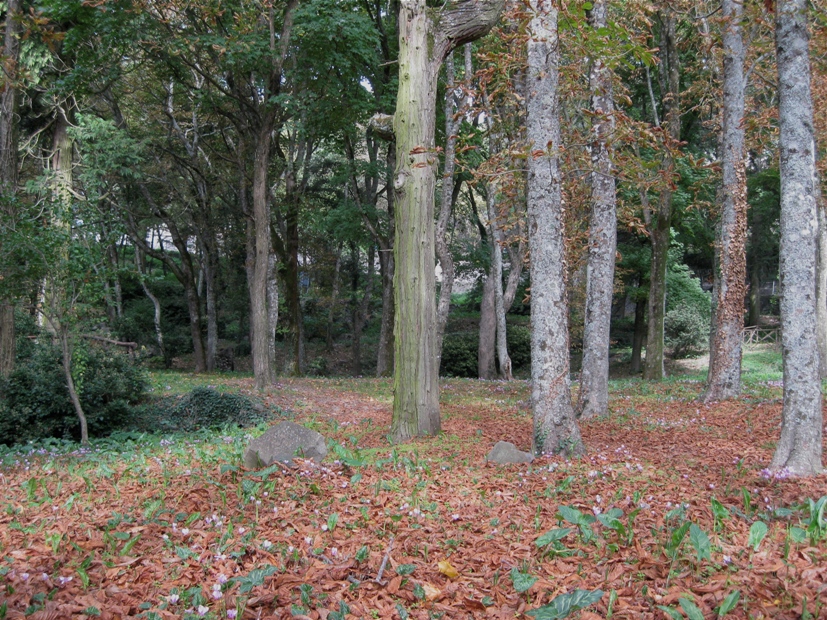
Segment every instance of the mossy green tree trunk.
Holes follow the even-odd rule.
[[[435,435],[440,429],[438,372],[439,356],[436,345],[434,214],[435,171],[438,161],[434,145],[437,78],[442,61],[453,48],[481,37],[492,27],[502,10],[503,0],[452,0],[437,8],[429,8],[424,0],[402,0],[399,14],[399,85],[393,126],[396,139],[396,168],[393,183],[395,197],[394,290],[395,294],[394,405],[391,435],[394,442],[405,441],[417,435]]]

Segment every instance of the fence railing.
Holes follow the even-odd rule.
[[[769,344],[776,345],[780,343],[780,329],[776,327],[751,326],[745,328],[743,332],[743,343],[746,345]]]

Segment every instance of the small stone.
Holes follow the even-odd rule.
[[[529,463],[533,461],[533,457],[531,453],[518,450],[515,445],[509,442],[499,441],[494,446],[487,456],[485,461],[500,464],[510,464]]]
[[[246,467],[250,469],[257,469],[269,466],[277,462],[293,467],[293,457],[311,459],[317,462],[321,461],[327,453],[325,438],[317,432],[292,422],[284,421],[270,428],[262,435],[252,440],[244,453],[243,459]]]

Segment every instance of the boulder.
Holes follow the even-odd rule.
[[[278,462],[292,467],[294,457],[312,459],[317,462],[321,461],[327,453],[325,438],[317,432],[292,422],[284,421],[270,428],[260,436],[252,440],[244,453],[243,459],[246,467],[250,469],[257,469],[268,466]]]
[[[534,459],[531,453],[518,450],[515,445],[509,442],[499,441],[494,446],[487,456],[485,461],[500,464],[529,463]]]

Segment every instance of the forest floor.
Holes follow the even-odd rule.
[[[116,437],[96,442],[92,450],[57,454],[47,447],[5,455],[0,482],[0,618],[314,618],[514,618],[543,607],[536,617],[561,618],[570,610],[598,598],[572,618],[827,618],[827,528],[824,511],[827,475],[805,480],[770,477],[766,471],[780,430],[781,392],[777,379],[749,379],[742,399],[702,406],[696,400],[703,383],[692,375],[653,384],[634,379],[612,381],[610,416],[581,424],[588,455],[579,459],[541,458],[528,465],[492,466],[484,458],[496,440],[510,441],[526,451],[530,448],[531,424],[528,383],[444,380],[441,393],[442,434],[392,448],[386,438],[391,419],[392,384],[388,379],[283,379],[262,398],[290,418],[317,429],[338,447],[320,466],[307,461],[294,470],[245,471],[240,458],[249,437],[265,427],[162,436]],[[184,391],[207,382],[223,390],[252,393],[252,379],[230,375],[201,376],[167,373],[153,376],[158,391]]]

